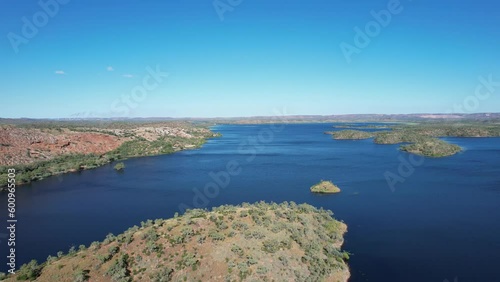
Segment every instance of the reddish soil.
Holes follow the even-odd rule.
[[[0,166],[23,164],[27,164],[42,160],[48,160],[63,154],[80,153],[88,154],[92,153],[97,154],[103,154],[119,147],[125,141],[118,137],[101,133],[75,132],[68,130],[56,130],[23,128],[19,128],[11,126],[2,126],[0,129]]]

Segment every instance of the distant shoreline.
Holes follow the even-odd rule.
[[[243,123],[216,123],[200,122],[196,123],[173,121],[168,122],[142,123],[127,122],[95,123],[87,121],[59,122],[46,123],[41,121],[33,123],[24,123],[16,125],[0,125],[0,151],[2,158],[0,162],[0,189],[7,186],[7,169],[15,167],[17,184],[21,185],[56,175],[95,168],[116,161],[139,157],[162,155],[201,147],[207,139],[220,136],[211,130],[218,126],[231,125],[296,124],[332,123],[345,130],[324,132],[332,135],[334,139],[343,140],[374,138],[376,144],[401,144],[400,150],[427,157],[447,157],[462,151],[460,147],[436,138],[447,137],[500,137],[500,124],[495,123],[473,122],[424,122],[418,123],[398,120],[361,122],[357,121],[342,122],[301,120],[263,121],[256,122],[248,120]],[[381,131],[362,131],[369,128],[358,125],[359,123],[392,124]]]
[[[306,122],[316,123],[339,122],[370,122],[387,123],[410,122],[458,122],[487,121],[500,123],[500,111],[493,113],[423,113],[401,114],[349,114],[327,115],[295,115],[279,114],[271,116],[222,117],[149,117],[127,118],[118,117],[96,118],[0,118],[0,124],[22,124],[45,123],[101,123],[105,124],[118,123],[142,124],[147,123],[170,122],[182,122],[212,124],[232,124],[236,122],[254,122],[255,124],[276,122],[277,123],[289,122],[293,123]]]
[[[459,146],[441,139],[447,137],[454,137],[459,138],[474,137],[479,138],[500,137],[500,125],[493,124],[459,123],[455,124],[445,123],[424,123],[416,125],[400,125],[387,128],[391,130],[369,131],[360,130],[365,128],[353,126],[337,131],[328,131],[324,134],[331,134],[333,139],[338,140],[351,140],[372,139],[375,144],[400,144],[400,150],[412,154],[435,158],[448,157],[463,151],[463,149]]]
[[[0,148],[2,155],[0,170],[0,192],[7,186],[7,169],[16,169],[16,184],[21,185],[58,175],[96,168],[117,161],[133,158],[171,154],[180,151],[200,148],[208,139],[220,136],[206,127],[193,125],[186,123],[181,124],[159,123],[154,126],[148,125],[135,126],[124,128],[109,127],[101,128],[89,128],[85,127],[69,128],[43,125],[39,125],[35,128],[16,126],[0,126],[0,141],[2,141]]]

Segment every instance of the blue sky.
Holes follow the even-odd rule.
[[[455,112],[500,112],[500,87],[497,83],[489,96],[474,96],[482,76],[500,82],[500,5],[495,1],[462,1],[400,0],[397,14],[390,12],[392,19],[369,37],[370,42],[347,60],[339,46],[343,42],[355,47],[355,26],[363,30],[374,18],[370,11],[389,10],[387,5],[397,5],[396,1],[304,0],[244,0],[219,17],[213,1],[147,0],[97,1],[57,0],[42,0],[41,3],[57,3],[57,11],[48,16],[38,1],[3,0],[0,4],[0,96],[1,102],[0,117],[28,117],[39,118],[115,116],[138,117],[212,117],[272,115],[277,111],[289,114],[404,113]],[[148,68],[169,74],[160,81],[150,80]],[[33,34],[23,33],[23,17],[39,30]],[[238,1],[218,0],[216,7],[224,7]],[[42,12],[48,20],[44,26]],[[149,81],[147,90],[144,86],[144,80]]]

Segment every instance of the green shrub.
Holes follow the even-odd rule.
[[[103,242],[103,244],[107,245],[108,244],[116,240],[116,236],[112,233],[109,233],[105,238]]]
[[[267,240],[263,241],[263,243],[262,250],[268,253],[273,253],[277,252],[280,248],[280,243],[279,241],[274,239],[269,239],[271,240]]]
[[[112,257],[119,252],[119,247],[117,246],[113,246],[108,249],[108,254]]]
[[[234,245],[231,247],[231,251],[238,255],[239,257],[243,257],[244,253],[243,249],[240,247],[236,245]]]
[[[223,241],[225,238],[224,234],[214,231],[211,231],[208,236],[214,241]]]
[[[194,232],[192,228],[190,227],[186,227],[181,230],[181,233],[184,238],[188,238],[192,236],[193,234],[194,236]]]
[[[44,267],[40,265],[39,266],[37,261],[36,260],[32,260],[28,263],[22,265],[18,272],[17,280],[30,280],[30,281],[34,280],[39,277],[43,268]]]
[[[96,256],[98,260],[99,260],[101,264],[106,262],[110,260],[113,257],[108,253],[103,255],[101,254],[99,254]]]
[[[248,229],[248,225],[246,223],[239,221],[237,221],[232,224],[232,228],[239,231],[246,230]]]
[[[100,249],[101,243],[97,241],[95,241],[91,243],[90,247],[94,249],[95,250],[96,250]]]
[[[128,261],[129,257],[128,254],[123,254],[117,259],[111,265],[106,272],[106,275],[111,276],[112,281],[121,282],[127,282],[132,281],[131,277],[130,276],[130,272],[128,269]]]
[[[123,243],[127,244],[126,245],[130,244],[133,240],[134,239],[132,234],[130,233],[128,234],[127,234],[124,236]]]
[[[83,282],[88,281],[90,277],[89,274],[90,271],[88,270],[82,270],[80,269],[76,271],[74,275],[73,282]]]
[[[252,231],[247,230],[244,234],[245,239],[261,239],[265,238],[265,234],[261,232],[256,230]]]
[[[54,262],[57,258],[50,255],[49,255],[46,260],[48,264],[49,263],[50,263]]]
[[[159,252],[160,250],[159,246],[153,241],[148,241],[147,240],[145,250],[144,248],[143,253],[147,254],[148,255],[154,252]]]
[[[155,230],[152,228],[147,231],[148,232],[143,233],[142,238],[148,241],[153,241],[153,242],[157,241],[159,237],[158,236],[156,230]]]
[[[114,166],[114,169],[117,171],[123,171],[125,167],[125,166],[123,162],[120,162],[118,163]]]
[[[241,280],[243,280],[251,274],[251,270],[248,266],[247,264],[242,262],[237,265],[237,267],[239,271],[239,275]]]
[[[268,269],[266,267],[262,266],[258,266],[256,272],[261,275],[263,275],[267,273],[268,271]]]
[[[153,221],[152,220],[148,220],[144,222],[141,222],[141,226],[142,228],[146,228],[151,226],[153,225]]]
[[[199,264],[199,260],[200,259],[196,258],[196,255],[191,253],[185,252],[182,256],[182,258],[178,261],[177,262],[178,267],[181,269],[185,268],[186,267],[195,267]]]
[[[76,250],[75,246],[73,246],[69,249],[68,254],[68,255],[73,256],[75,255],[77,251]]]
[[[159,266],[159,269],[150,276],[152,282],[167,282],[171,281],[173,272],[174,270],[165,266]]]
[[[342,251],[342,256],[343,260],[347,261],[348,260],[350,259],[350,253],[346,251],[344,251],[343,253]]]

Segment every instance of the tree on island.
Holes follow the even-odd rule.
[[[121,162],[117,163],[114,167],[114,169],[117,171],[124,171],[122,170],[126,167],[125,166],[123,162]]]

